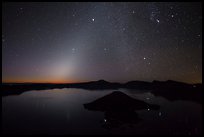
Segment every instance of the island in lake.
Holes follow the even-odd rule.
[[[200,103],[202,102],[202,84],[190,84],[171,80],[163,81],[158,81],[154,80],[153,82],[137,81],[130,81],[126,83],[122,83],[110,82],[103,80],[99,80],[97,81],[93,81],[80,83],[60,84],[40,83],[3,83],[2,86],[2,96],[15,95],[17,95],[27,91],[34,90],[57,89],[68,88],[78,88],[90,90],[94,90],[101,89],[105,90],[110,89],[116,90],[122,88],[128,89],[149,90],[156,96],[162,96],[170,100],[189,100],[194,101]]]

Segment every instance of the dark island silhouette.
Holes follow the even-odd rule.
[[[158,107],[160,106],[156,105],[149,104],[143,101],[135,99],[119,91],[115,91],[90,103],[84,104],[84,107],[89,110],[100,111],[131,111],[143,109],[152,109],[156,110],[160,108]]]
[[[80,88],[90,90],[103,90],[110,89],[117,90],[121,88],[129,89],[146,90],[150,91],[152,93],[156,96],[161,96],[167,99],[172,101],[177,100],[186,100],[193,101],[199,103],[203,102],[202,101],[202,84],[189,84],[181,82],[173,81],[174,80],[160,81],[147,82],[143,81],[130,81],[126,83],[114,83],[108,82],[104,80],[100,80],[96,81],[93,81],[80,83],[60,84],[39,83],[2,83],[2,93],[1,91],[2,96],[14,95],[18,95],[26,91],[35,90],[40,90],[51,89],[60,88],[58,89],[65,88]]]
[[[136,123],[141,120],[138,118],[138,114],[134,111],[138,110],[147,109],[157,110],[161,107],[160,106],[153,104],[149,104],[143,101],[135,99],[119,91],[115,91],[98,99],[90,103],[84,104],[84,108],[93,111],[100,111],[104,112],[104,120],[103,127],[107,128],[111,128],[118,127],[124,124],[132,124]]]

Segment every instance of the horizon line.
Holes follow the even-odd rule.
[[[202,80],[201,82],[197,82],[193,83],[194,82],[189,83],[191,82],[186,82],[169,79],[167,80],[153,80],[150,82],[151,81],[136,80],[132,80],[124,82],[112,82],[102,79],[100,79],[98,80],[83,81],[79,82],[14,82],[16,81],[12,82],[5,82],[7,81],[3,82],[2,80],[2,84],[72,84],[83,83],[90,82],[94,82],[102,80],[110,83],[118,83],[122,84],[127,83],[133,81],[147,82],[151,83],[155,81],[165,82],[168,81],[172,81],[184,83],[191,84],[202,84]]]

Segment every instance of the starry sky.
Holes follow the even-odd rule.
[[[48,82],[59,83],[80,82],[104,79],[111,82],[126,82],[132,80],[152,81],[155,80],[168,80],[168,79],[190,83],[202,83],[202,3],[181,3],[133,2],[88,2],[84,3],[80,2],[61,2],[39,3],[30,2],[26,3],[14,3],[8,2],[2,4],[2,78],[3,82]]]

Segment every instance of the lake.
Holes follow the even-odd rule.
[[[138,121],[134,123],[127,123],[118,119],[115,120],[120,123],[114,125],[107,120],[103,112],[95,111],[91,111],[84,108],[83,104],[89,103],[114,91],[115,90],[90,90],[70,88],[65,88],[64,89],[34,90],[26,92],[19,95],[14,95],[2,97],[2,128],[3,134],[55,134],[59,135],[64,134],[130,134],[139,135],[137,134],[145,135],[152,134],[157,135],[161,134],[166,135],[172,134],[191,135],[201,135],[202,131],[202,105],[194,102],[178,100],[176,101],[169,101],[162,97],[156,96],[147,90],[136,90],[120,89],[118,90],[136,99],[142,100],[148,103],[161,105],[159,110],[143,109],[136,112],[138,116]]]

